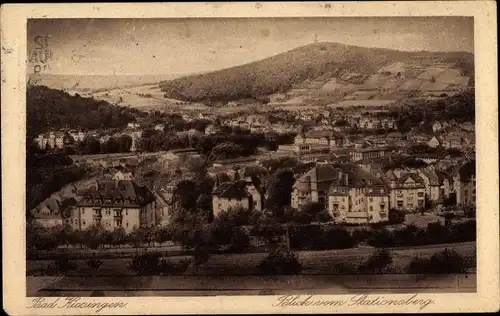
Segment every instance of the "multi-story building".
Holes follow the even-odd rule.
[[[391,153],[391,151],[389,147],[373,147],[371,148],[355,148],[350,151],[349,154],[351,161],[367,160],[381,158],[387,156]]]
[[[239,208],[248,209],[252,208],[257,211],[262,211],[263,195],[260,189],[253,182],[249,177],[243,180],[238,180],[222,183],[215,188],[212,193],[212,198],[213,214],[217,217],[221,212]]]
[[[40,149],[53,149],[57,148],[60,149],[64,148],[65,142],[65,134],[61,132],[48,132],[50,133],[43,134],[39,134],[34,140],[37,145]]]
[[[451,135],[447,135],[442,138],[442,146],[446,148],[461,148],[463,143],[463,140],[461,136],[459,135],[453,134],[449,134]]]
[[[313,168],[297,179],[293,187],[291,203],[292,207],[297,209],[309,202],[318,202],[326,204],[330,185],[339,180],[339,172],[333,165],[325,164],[320,164]]]
[[[112,180],[118,181],[123,180],[132,180],[133,178],[133,174],[131,171],[125,170],[119,170],[113,175]]]
[[[302,146],[307,145],[317,146],[322,146],[326,149],[342,148],[346,143],[346,138],[342,135],[331,130],[312,130],[305,133],[302,129],[297,135],[294,140],[294,144]]]
[[[107,230],[113,230],[121,227],[128,233],[142,227],[151,227],[155,225],[155,196],[149,189],[144,186],[140,186],[130,180],[120,180],[118,181],[98,181],[95,187],[91,188],[79,202],[73,212],[71,221],[74,230],[84,230],[94,226],[100,226]]]
[[[390,197],[390,204],[391,208],[402,209],[402,210],[413,211],[425,207],[425,196],[426,190],[424,181],[417,173],[407,172],[396,173],[390,169],[385,176],[391,190]]]
[[[357,166],[339,169],[339,180],[330,186],[328,197],[328,210],[335,222],[340,223],[358,224],[383,222],[388,221],[389,201],[389,190],[382,180],[370,173]]]
[[[43,202],[31,211],[32,216],[35,224],[45,228],[49,228],[63,225],[63,219],[61,211],[61,203],[58,199],[50,198]]]
[[[85,133],[83,131],[71,130],[68,133],[71,138],[76,142],[83,142],[85,139]]]

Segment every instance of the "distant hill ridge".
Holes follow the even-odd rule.
[[[245,99],[260,100],[276,93],[284,93],[307,81],[316,81],[320,85],[336,78],[342,84],[361,85],[382,68],[395,63],[401,63],[405,66],[414,65],[408,73],[408,80],[435,80],[434,78],[418,79],[419,74],[429,67],[442,67],[450,64],[457,68],[462,75],[473,78],[473,69],[474,61],[473,54],[464,52],[411,52],[377,48],[370,48],[324,42],[304,46],[258,61],[247,64],[200,75],[193,75],[160,82],[160,86],[166,97],[194,102],[224,102]],[[397,75],[402,76],[401,83],[396,83],[392,90],[403,89],[405,71]],[[408,89],[418,90],[419,83],[411,85],[407,83]],[[428,90],[439,90],[441,87],[427,87]],[[377,83],[369,89],[377,89]],[[469,85],[474,81],[468,81]]]
[[[62,128],[83,129],[122,128],[132,121],[141,113],[139,110],[113,105],[105,101],[88,98],[83,98],[78,95],[72,96],[65,92],[43,86],[34,86],[28,85],[27,92],[27,138],[34,137],[40,133],[44,132],[57,130]]]

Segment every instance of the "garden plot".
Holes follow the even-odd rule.
[[[396,62],[380,69],[378,73],[387,72],[395,73],[400,72],[404,72],[406,68],[406,67],[405,63],[401,62]]]
[[[422,84],[419,89],[421,91],[439,91],[447,89],[449,85],[446,83],[437,82],[433,82],[427,81]]]
[[[401,90],[419,90],[423,83],[427,82],[426,81],[419,79],[409,79],[405,81],[400,87]]]
[[[429,68],[419,75],[417,79],[431,81],[433,77],[437,82],[437,78],[447,70],[446,68]]]
[[[439,82],[446,83],[452,85],[459,85],[463,86],[467,85],[469,81],[469,77],[462,76],[460,70],[452,68],[448,69],[441,74],[436,78],[436,81]]]

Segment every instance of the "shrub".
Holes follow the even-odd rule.
[[[346,229],[338,227],[331,227],[326,229],[325,229],[319,241],[319,247],[321,250],[336,249],[342,249],[351,248],[356,245],[356,240],[352,236]]]
[[[417,245],[422,244],[423,240],[423,231],[418,228],[411,225],[404,228],[398,229],[392,233],[393,239],[394,244],[399,246],[410,245]]]
[[[196,266],[200,265],[208,261],[210,254],[211,250],[210,247],[203,245],[198,245],[194,247],[193,252],[193,264]]]
[[[457,242],[472,241],[476,240],[476,220],[470,220],[460,223],[455,223],[449,227],[449,237],[448,235],[449,242]]]
[[[160,255],[157,253],[147,253],[139,255],[135,255],[129,266],[140,275],[150,275],[157,271],[158,266],[160,262]]]
[[[321,227],[317,225],[309,225],[303,226],[290,227],[289,232],[290,244],[291,248],[301,250],[316,250],[321,248],[320,241],[323,235],[323,231]]]
[[[157,272],[161,275],[180,275],[184,273],[187,269],[191,263],[191,260],[182,260],[178,263],[173,263],[168,260],[164,259],[161,259],[159,263],[157,268]]]
[[[244,228],[236,226],[231,226],[227,224],[214,224],[211,231],[211,241],[215,246],[219,246],[228,247],[225,249],[229,252],[233,252],[240,253],[246,250],[250,245],[250,238]]]
[[[433,254],[430,258],[421,256],[414,257],[407,267],[407,272],[413,274],[421,274],[425,273],[434,274],[463,273],[467,272],[469,265],[466,259],[454,250],[450,250],[446,248],[443,251]]]
[[[297,274],[302,270],[302,266],[299,261],[298,257],[295,253],[291,251],[286,249],[279,248],[271,251],[266,258],[261,261],[258,267],[264,274]]]
[[[238,227],[233,230],[230,241],[229,250],[236,253],[241,253],[248,249],[250,245],[250,238],[249,236],[243,228],[239,227]]]
[[[251,235],[259,238],[263,240],[269,244],[276,244],[283,240],[283,237],[285,233],[285,230],[282,225],[274,220],[263,217],[262,220],[257,223],[257,225],[254,225],[251,231]]]
[[[362,272],[373,273],[381,273],[386,267],[392,263],[392,257],[391,252],[385,249],[381,249],[383,250],[378,250],[373,253],[364,263],[359,266],[359,270]]]
[[[392,233],[386,229],[382,229],[374,232],[370,239],[368,240],[368,244],[374,247],[390,247],[395,245],[395,242],[394,237]]]
[[[373,235],[373,231],[365,229],[358,229],[352,232],[352,238],[358,243],[369,240]]]
[[[405,214],[403,211],[395,209],[390,209],[388,214],[389,222],[392,224],[396,224],[403,223],[405,220]]]
[[[97,271],[102,264],[103,262],[101,260],[95,259],[90,259],[86,261],[87,266],[93,270],[93,271]]]
[[[66,258],[61,258],[63,259],[58,259],[54,261],[54,263],[56,270],[63,273],[64,274],[66,274],[71,271],[76,269],[77,268],[77,264],[74,262]]]
[[[441,225],[442,224],[438,222],[436,223],[429,223],[425,232],[425,236],[424,240],[421,241],[426,244],[439,243],[446,243],[449,238],[449,232],[445,227]]]

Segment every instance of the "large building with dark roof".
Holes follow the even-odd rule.
[[[371,223],[388,221],[389,199],[390,190],[381,179],[357,165],[350,163],[342,163],[340,164],[326,164],[318,165],[306,173],[297,180],[293,187],[291,207],[298,208],[310,202],[317,202],[322,203],[332,216],[334,221],[340,223]]]
[[[412,210],[417,210],[425,207],[425,197],[426,189],[424,179],[416,173],[410,172],[396,172],[390,170],[385,174],[385,179],[391,189],[391,208],[393,208],[411,211]]]
[[[130,180],[120,180],[118,181],[98,181],[94,187],[90,188],[76,206],[73,212],[71,222],[74,230],[84,230],[94,226],[100,226],[107,230],[113,230],[120,227],[129,233],[141,227],[151,227],[155,225],[156,216],[155,215],[155,196],[147,187],[138,185],[134,182]]]
[[[351,164],[342,164],[337,166],[340,172],[339,181],[331,184],[328,194],[328,210],[335,222],[339,223],[358,224],[384,222],[388,220],[390,190],[381,179],[357,165]]]
[[[212,193],[212,203],[214,216],[218,216],[219,213],[233,209],[239,208],[248,209],[252,208],[257,211],[262,211],[263,195],[258,185],[254,183],[251,178],[244,178],[246,179],[224,182],[216,186]]]

